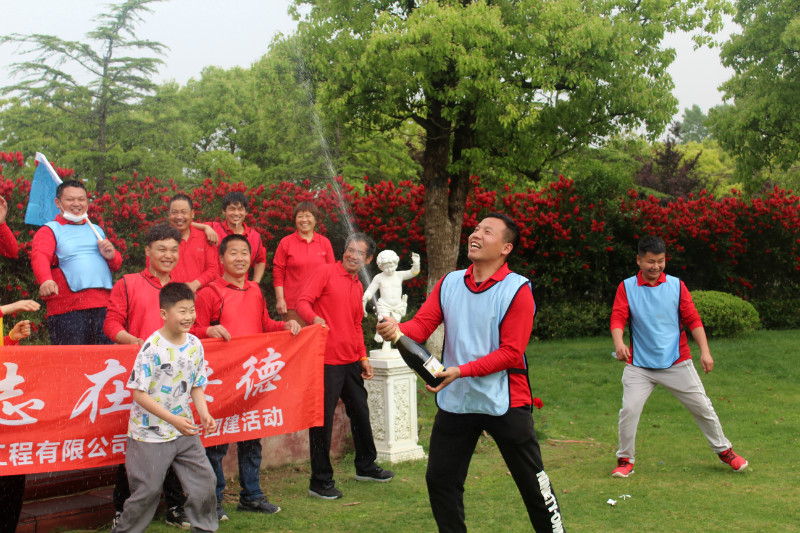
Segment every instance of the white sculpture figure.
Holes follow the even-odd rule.
[[[366,314],[366,304],[375,294],[379,289],[380,295],[376,304],[378,316],[391,316],[398,321],[405,315],[407,307],[407,295],[402,294],[402,282],[418,275],[420,271],[420,256],[415,253],[411,253],[412,263],[412,270],[402,271],[396,271],[399,261],[399,257],[393,250],[384,250],[378,254],[376,262],[381,273],[377,274],[365,291],[362,301]],[[375,342],[383,342],[382,350],[387,351],[391,350],[391,343],[383,341],[382,337],[376,333]]]

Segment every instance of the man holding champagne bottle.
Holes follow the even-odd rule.
[[[359,271],[372,261],[375,250],[375,242],[365,234],[353,233],[347,237],[342,261],[319,266],[310,275],[297,302],[296,311],[306,324],[322,324],[330,328],[324,356],[324,426],[309,428],[311,468],[309,496],[330,500],[341,498],[343,494],[335,486],[332,466],[329,458],[334,414],[339,397],[344,403],[350,420],[355,450],[356,481],[390,482],[394,475],[393,471],[381,469],[375,462],[377,456],[369,416],[369,409],[364,380],[373,378],[373,369],[368,359],[362,331],[363,310],[362,303],[363,286],[359,278]]]
[[[445,329],[445,340],[442,360],[445,370],[436,374],[442,381],[437,387],[426,385],[426,389],[437,394],[436,401],[439,408],[432,429],[426,478],[431,506],[440,533],[462,533],[467,531],[463,501],[464,485],[472,455],[481,433],[485,431],[494,438],[516,483],[536,532],[563,532],[560,508],[542,463],[541,454],[530,412],[533,401],[528,380],[525,353],[532,329],[535,307],[530,280],[510,271],[505,261],[519,243],[519,228],[511,218],[501,213],[490,213],[477,226],[468,239],[468,257],[473,264],[465,270],[452,272],[441,279],[413,319],[400,325],[389,316],[377,325],[377,332],[386,340],[395,340],[398,329],[413,341],[422,342],[443,322]]]

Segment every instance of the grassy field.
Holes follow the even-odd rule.
[[[617,416],[621,401],[621,364],[612,358],[610,337],[531,343],[528,352],[534,395],[542,398],[545,407],[533,413],[548,474],[559,497],[567,532],[696,532],[709,533],[800,532],[800,414],[798,410],[800,330],[754,333],[744,337],[710,341],[716,369],[702,378],[728,438],[751,465],[744,472],[734,473],[713,454],[693,419],[670,394],[658,388],[647,403],[638,429],[636,473],[628,479],[611,478],[617,442]],[[424,479],[425,461],[385,465],[398,473],[390,484],[357,483],[353,479],[352,455],[335,465],[337,485],[345,493],[342,500],[322,501],[307,497],[309,465],[299,464],[263,473],[263,484],[270,500],[284,508],[275,516],[257,516],[235,512],[237,487],[229,485],[225,503],[232,520],[220,526],[220,532],[274,531],[279,532],[436,532],[428,504]],[[514,532],[532,531],[517,491],[491,438],[483,437],[473,458],[465,498],[469,532]],[[420,389],[420,441],[426,449],[435,408],[432,397]],[[152,533],[176,532],[158,519],[147,530]],[[608,499],[618,500],[615,507],[606,503]]]

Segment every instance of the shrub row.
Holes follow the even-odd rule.
[[[568,322],[564,317],[549,319],[554,314],[592,315],[603,306],[610,306],[618,283],[636,271],[636,244],[641,235],[658,234],[668,243],[667,271],[682,278],[692,290],[713,290],[735,294],[749,300],[800,299],[800,198],[791,192],[776,188],[764,196],[748,200],[736,191],[721,200],[707,193],[669,203],[631,191],[617,198],[589,197],[573,181],[562,177],[537,189],[513,190],[508,186],[494,191],[482,186],[479,178],[473,177],[464,220],[463,242],[478,220],[492,210],[502,210],[518,221],[523,231],[520,249],[510,260],[512,269],[533,279],[535,296],[541,304],[539,337],[561,336],[566,328],[578,335],[591,334],[595,326],[578,319],[571,328],[557,327]],[[308,180],[250,187],[232,182],[223,173],[186,189],[173,181],[134,175],[126,179],[113,178],[108,193],[91,196],[90,217],[101,224],[125,258],[124,272],[139,271],[144,265],[142,238],[149,224],[166,221],[167,200],[176,192],[187,192],[195,204],[197,221],[219,218],[221,197],[230,190],[243,191],[249,199],[250,212],[246,222],[260,231],[268,251],[274,250],[280,238],[292,232],[291,209],[300,200],[313,200],[323,213],[317,229],[330,237],[338,254],[346,231],[340,204],[345,204],[357,227],[375,237],[380,249],[393,248],[406,264],[411,250],[422,253],[422,275],[407,283],[412,307],[422,301],[426,284],[426,249],[423,228],[423,187],[410,181],[372,183],[369,179],[350,183],[340,178],[322,188],[313,188]],[[10,205],[9,223],[21,244],[20,261],[2,260],[0,279],[0,302],[36,295],[37,288],[28,263],[31,239],[36,228],[22,222],[33,170],[30,158],[0,152],[0,192]],[[767,324],[782,324],[780,306],[758,303]],[[271,288],[271,277],[265,276],[264,285]],[[64,177],[72,172],[68,169],[58,169]],[[459,266],[468,264],[462,253]],[[606,319],[597,331],[606,331]]]

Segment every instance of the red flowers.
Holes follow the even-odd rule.
[[[659,235],[668,243],[668,271],[690,277],[692,289],[721,290],[747,296],[793,295],[800,282],[800,197],[777,187],[759,198],[747,200],[737,191],[730,197],[714,198],[706,193],[669,203],[640,196],[635,190],[613,200],[584,197],[573,181],[562,177],[537,189],[519,189],[507,184],[494,190],[485,188],[478,177],[472,176],[463,221],[462,246],[475,224],[487,213],[497,210],[507,213],[520,225],[521,235],[519,246],[509,259],[512,270],[532,276],[537,302],[554,302],[611,301],[618,282],[635,272],[636,243],[640,235]],[[316,228],[340,247],[344,234],[339,194],[329,181],[322,183],[308,179],[251,187],[231,181],[222,171],[186,191],[195,203],[197,221],[218,219],[223,195],[233,190],[245,193],[250,209],[245,222],[259,231],[270,254],[282,237],[294,231],[291,213],[295,203],[306,200],[316,203],[322,214]],[[422,253],[422,275],[410,281],[412,308],[423,300],[427,279],[424,227],[424,187],[409,180],[388,183],[357,179],[361,192],[339,176],[336,181],[357,227],[375,237],[379,249],[390,248],[407,255],[411,251]],[[134,173],[110,181],[111,190],[99,197],[93,194],[89,214],[98,222],[125,257],[124,272],[136,271],[144,265],[142,237],[150,225],[166,221],[166,201],[180,190],[175,182]],[[0,173],[0,192],[20,213],[11,213],[9,223],[20,238],[20,258],[30,255],[32,233],[23,227],[21,213],[27,204],[34,163],[26,164],[21,153],[0,152]],[[0,275],[0,287],[10,285],[12,294],[0,295],[2,301],[19,299],[16,284],[33,294],[37,288],[25,261],[9,262]],[[57,168],[60,175],[73,176],[72,169]],[[466,267],[462,252],[459,267]]]

